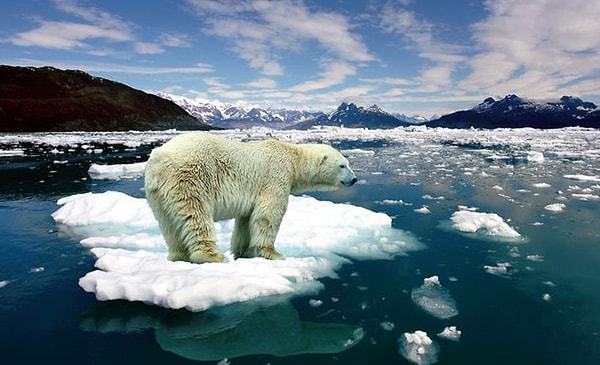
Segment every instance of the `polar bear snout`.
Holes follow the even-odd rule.
[[[357,179],[358,178],[354,177],[348,180],[342,180],[341,182],[343,186],[349,187],[353,185],[357,182]]]
[[[346,174],[344,176],[340,181],[343,186],[349,187],[355,184],[358,180],[356,176],[352,170],[348,166],[344,169],[346,170]]]

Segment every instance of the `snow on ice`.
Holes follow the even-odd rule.
[[[219,249],[228,256],[229,262],[197,265],[185,262],[172,262],[166,259],[166,247],[152,213],[145,200],[114,191],[102,193],[88,193],[69,196],[58,200],[60,207],[51,216],[67,231],[82,238],[82,246],[93,247],[90,252],[97,257],[96,269],[80,279],[79,284],[84,290],[94,293],[98,300],[124,299],[149,303],[168,308],[186,308],[193,311],[280,294],[299,294],[315,292],[322,288],[321,277],[337,278],[336,270],[351,259],[389,259],[423,247],[410,233],[391,227],[391,218],[385,214],[346,204],[337,204],[304,196],[290,196],[289,206],[276,241],[277,249],[288,257],[284,261],[272,261],[259,258],[233,260],[228,244],[234,227],[232,220],[215,223]]]
[[[518,238],[522,236],[507,224],[502,217],[494,213],[486,213],[474,211],[473,209],[469,209],[461,208],[461,209],[453,213],[451,217],[452,224],[452,228],[465,233],[477,233],[486,236],[509,238]]]
[[[463,331],[459,330],[458,330],[456,326],[448,326],[450,327],[445,327],[443,331],[437,334],[438,337],[448,340],[458,342]]]
[[[438,347],[430,338],[425,331],[417,330],[413,333],[406,332],[398,339],[399,347],[399,352],[409,361],[418,365],[429,365],[437,362],[438,351]]]

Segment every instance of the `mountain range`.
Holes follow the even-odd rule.
[[[391,114],[376,105],[368,107],[357,106],[353,103],[342,102],[334,111],[330,112],[261,108],[257,106],[236,105],[204,100],[198,100],[167,94],[157,94],[162,97],[171,100],[197,118],[214,127],[221,128],[249,128],[255,126],[264,126],[277,129],[308,129],[318,126],[342,126],[348,128],[360,128],[385,129],[406,126],[423,125],[430,127],[491,129],[496,128],[516,128],[527,127],[545,129],[575,126],[600,128],[600,110],[594,103],[585,101],[573,96],[564,96],[555,100],[537,100],[522,98],[514,94],[508,95],[498,100],[489,97],[471,109],[454,112],[432,120],[417,116],[409,117],[402,114]]]
[[[418,116],[409,117],[403,114],[392,114],[385,111],[376,105],[365,108],[352,103],[342,102],[337,109],[329,113],[311,110],[276,108],[262,108],[258,106],[251,106],[240,103],[236,104],[229,104],[202,99],[193,99],[181,96],[164,93],[156,93],[161,97],[174,102],[180,106],[193,116],[212,126],[225,129],[238,128],[248,128],[258,126],[264,126],[276,129],[306,129],[316,126],[324,125],[331,126],[343,126],[349,128],[391,128],[416,124],[424,122],[428,119]]]
[[[569,96],[563,96],[557,100],[538,101],[524,98],[511,94],[499,100],[489,97],[471,109],[459,111],[446,115],[424,124],[430,127],[463,128],[481,128],[485,129],[502,128],[519,128],[526,127],[546,129],[578,126],[585,127],[600,128],[600,110],[593,102],[586,102],[577,97]]]
[[[429,127],[464,128],[513,128],[528,127],[545,129],[574,126],[600,128],[600,109],[593,103],[571,96],[565,96],[555,100],[532,100],[513,95],[508,95],[498,100],[490,97],[471,109],[454,112],[433,120],[417,116],[409,117],[402,114],[390,114],[378,106],[362,107],[353,103],[343,102],[333,111],[326,113],[322,111],[266,108],[241,104],[229,104],[166,94],[150,94],[111,80],[93,76],[78,70],[61,70],[51,67],[20,67],[0,65],[0,132],[69,131],[159,130],[164,129],[195,130],[243,128],[262,126],[277,129],[307,129],[319,126],[343,126],[347,128],[372,128],[385,129],[419,124]]]

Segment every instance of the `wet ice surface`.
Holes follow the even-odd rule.
[[[393,227],[414,234],[426,248],[388,260],[339,254],[345,261],[329,275],[314,279],[319,287],[295,300],[288,297],[259,299],[213,307],[201,313],[158,311],[117,301],[96,303],[80,325],[84,331],[114,334],[116,340],[109,344],[110,336],[93,337],[91,346],[81,345],[81,363],[98,361],[91,349],[103,345],[104,354],[127,353],[134,358],[145,357],[145,363],[187,363],[183,359],[264,364],[275,360],[258,356],[262,353],[278,356],[307,353],[335,354],[317,358],[325,363],[360,361],[399,363],[409,361],[405,354],[433,353],[417,347],[402,349],[404,334],[430,333],[437,350],[433,361],[441,364],[570,363],[576,364],[600,361],[597,309],[600,305],[598,288],[600,185],[600,131],[577,129],[539,131],[530,129],[489,131],[404,129],[381,131],[347,130],[333,128],[301,132],[262,130],[217,132],[241,140],[260,140],[269,132],[274,137],[295,142],[328,142],[341,149],[359,175],[360,183],[351,189],[314,196],[339,203],[349,203],[391,216]],[[14,341],[54,347],[49,339],[94,303],[96,298],[80,289],[76,282],[94,269],[97,256],[88,256],[92,247],[97,252],[147,251],[160,256],[165,248],[160,238],[141,224],[145,216],[135,209],[135,219],[109,223],[110,232],[91,222],[60,229],[49,215],[59,208],[54,202],[80,193],[118,191],[137,199],[142,198],[139,167],[153,147],[179,133],[172,131],[151,133],[0,135],[0,173],[16,184],[0,186],[0,193],[12,200],[17,194],[51,194],[51,202],[42,213],[51,235],[61,242],[39,250],[59,261],[72,246],[81,248],[70,265],[37,260],[29,251],[16,258],[7,254],[0,267],[0,300],[30,311],[21,315],[0,311],[4,323],[16,329],[2,354],[14,360],[16,355],[40,362],[33,353],[18,351]],[[483,225],[468,233],[451,227],[453,214],[463,210],[459,207],[477,207],[473,212],[495,215],[521,237],[489,236],[490,225]],[[410,294],[434,275],[443,289],[430,296],[437,305],[451,299],[460,313],[446,320],[426,312]],[[61,293],[63,300],[45,308],[33,321],[39,305],[27,307],[19,295],[33,295],[30,287],[60,275],[56,285],[34,298],[37,304],[51,293]],[[14,226],[13,202],[4,204],[7,225]],[[76,162],[85,173],[60,181]],[[141,333],[152,333],[151,339],[135,350]],[[8,269],[26,257],[20,276]],[[14,220],[32,228],[44,219]],[[307,357],[284,358],[285,363],[305,363]],[[69,340],[77,341],[81,335],[76,326]],[[124,213],[133,206],[127,203],[116,210]],[[39,325],[56,319],[48,331]],[[163,350],[180,356],[161,358]],[[443,337],[457,335],[460,328],[460,342]],[[284,341],[285,334],[294,334],[295,341]],[[31,156],[44,160],[43,164],[26,159]],[[101,207],[98,201],[81,211]],[[79,303],[77,308],[62,308],[69,303]],[[74,214],[74,219],[84,219],[85,214]],[[77,274],[64,268],[77,266]],[[38,339],[24,333],[40,333]],[[29,239],[39,245],[38,235]],[[466,221],[475,224],[475,215]],[[35,332],[27,323],[36,323]],[[57,305],[61,312],[51,312]]]

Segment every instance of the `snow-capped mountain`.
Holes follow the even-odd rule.
[[[565,95],[558,100],[536,100],[521,98],[513,94],[497,100],[490,97],[469,110],[458,111],[426,123],[427,126],[436,127],[461,128],[517,128],[522,127],[545,128],[557,128],[573,126],[600,128],[600,109],[593,103],[584,101],[579,98]]]
[[[213,126],[226,129],[239,128],[249,128],[255,126],[266,126],[276,129],[281,129],[305,120],[316,118],[324,114],[323,112],[286,109],[263,108],[256,106],[250,106],[243,104],[228,104],[217,101],[212,101],[200,99],[193,99],[181,96],[162,93],[156,94],[161,97],[172,101],[177,104],[193,116]]]
[[[298,123],[287,128],[292,129],[308,129],[315,126],[343,126],[347,128],[361,128],[384,129],[394,128],[400,126],[407,126],[413,124],[402,120],[385,111],[376,105],[365,108],[352,103],[343,102],[336,110],[326,115],[323,115],[317,118]]]

